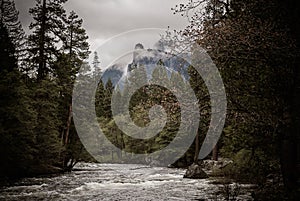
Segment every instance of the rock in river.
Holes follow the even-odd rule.
[[[204,172],[200,166],[201,165],[199,165],[195,163],[193,163],[187,170],[184,176],[184,178],[197,179],[203,179],[208,178],[208,175]]]

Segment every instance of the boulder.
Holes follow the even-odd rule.
[[[200,162],[200,164],[203,170],[205,170],[205,172],[210,173],[213,171],[220,170],[224,169],[224,168],[230,164],[234,163],[233,162],[232,160],[224,158],[219,158],[219,160],[218,161],[210,160],[205,160]]]
[[[202,170],[201,166],[195,163],[194,163],[190,166],[189,166],[184,176],[184,178],[197,179],[204,179],[208,178],[208,175]]]

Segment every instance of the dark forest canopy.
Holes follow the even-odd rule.
[[[183,42],[195,42],[206,49],[218,67],[222,75],[228,97],[229,107],[227,121],[222,139],[220,143],[221,153],[236,158],[236,167],[232,168],[234,174],[250,179],[257,179],[264,184],[266,176],[271,173],[277,172],[278,176],[282,174],[286,190],[299,193],[299,161],[300,157],[299,148],[299,77],[300,54],[299,47],[300,21],[299,14],[299,1],[268,1],[262,0],[250,1],[231,0],[223,1],[219,0],[197,1],[190,0],[187,4],[178,5],[174,8],[174,12],[190,18],[190,25],[184,30],[178,32]],[[196,10],[205,6],[204,10]],[[248,162],[239,161],[239,158]]]
[[[36,1],[36,5],[28,11],[34,18],[29,28],[33,31],[26,37],[18,19],[18,13],[12,0],[0,0],[1,12],[1,96],[1,158],[5,161],[0,173],[1,177],[15,177],[65,171],[71,169],[77,162],[83,158],[91,160],[78,139],[72,120],[72,90],[75,78],[80,67],[89,54],[89,47],[86,33],[82,26],[83,21],[73,12],[67,13],[64,9],[65,0],[50,0]]]

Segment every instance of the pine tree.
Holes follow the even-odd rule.
[[[97,117],[103,117],[104,113],[105,113],[104,108],[105,94],[105,90],[104,85],[101,79],[100,81],[97,88],[95,100],[96,113]]]
[[[3,163],[0,168],[0,177],[5,176],[23,176],[30,173],[30,169],[34,162],[33,158],[36,153],[34,128],[36,124],[36,115],[30,102],[29,95],[31,92],[22,81],[21,73],[18,71],[17,60],[15,56],[15,50],[14,45],[9,36],[9,33],[6,27],[0,21],[0,58],[1,56],[0,65],[1,66],[0,73],[0,105],[1,103],[0,112],[0,157]]]
[[[72,93],[75,77],[74,73],[78,72],[76,71],[75,71],[71,64],[69,55],[67,55],[63,53],[59,56],[57,61],[54,64],[55,73],[57,85],[59,92],[59,109],[60,113],[59,117],[61,126],[61,139],[62,145],[64,145],[68,144],[69,139],[69,132],[71,124],[72,116],[72,109],[71,105],[72,97]]]
[[[64,31],[63,20],[66,16],[65,11],[62,6],[67,0],[36,0],[36,6],[29,11],[32,16],[34,21],[30,24],[30,28],[33,32],[29,37],[28,41],[29,51],[29,55],[28,62],[31,66],[32,70],[36,71],[37,75],[37,80],[40,81],[44,79],[48,76],[53,73],[52,65],[55,59],[59,54],[58,45],[56,44],[60,41],[58,36],[60,36],[62,31]]]
[[[59,86],[60,102],[59,104],[60,108],[61,140],[65,150],[63,158],[63,167],[69,169],[70,169],[77,163],[79,158],[83,158],[80,155],[83,148],[82,144],[80,142],[75,129],[71,129],[74,127],[72,119],[72,92],[76,76],[83,65],[89,54],[89,45],[87,41],[88,38],[85,31],[82,27],[83,19],[78,19],[78,15],[72,10],[67,18],[64,19],[65,26],[63,26],[64,32],[60,37],[63,43],[62,52],[63,52],[58,58],[55,64],[54,72]]]
[[[5,72],[3,71],[9,72],[13,71],[16,67],[17,65],[15,55],[15,49],[14,45],[11,40],[9,36],[8,30],[4,24],[0,22],[1,29],[0,42],[1,47],[0,58],[0,72]]]
[[[102,75],[100,64],[100,63],[98,54],[95,50],[92,64],[93,65],[93,69],[95,73],[95,75],[94,75],[96,79],[99,79]]]
[[[111,103],[112,95],[114,88],[112,83],[110,79],[109,79],[106,84],[105,87],[105,96],[103,101],[104,117],[108,118],[112,118]]]
[[[34,88],[35,92],[35,103],[37,114],[37,119],[38,123],[35,129],[38,153],[35,158],[37,166],[40,166],[39,171],[42,171],[42,173],[52,172],[54,166],[58,166],[59,160],[59,154],[62,148],[59,137],[59,108],[59,93],[57,83],[53,80],[45,79],[36,84]]]
[[[34,32],[28,37],[28,45],[29,55],[27,64],[36,75],[36,83],[33,87],[34,91],[34,102],[37,115],[37,125],[35,130],[36,134],[36,146],[39,154],[35,155],[36,166],[39,167],[37,171],[43,173],[57,170],[54,166],[59,166],[60,156],[62,149],[60,138],[60,126],[61,124],[59,114],[63,111],[60,111],[60,89],[58,84],[62,84],[53,78],[58,74],[55,71],[55,64],[57,60],[62,58],[58,43],[61,41],[59,37],[65,28],[63,22],[66,16],[65,11],[62,5],[67,1],[65,0],[37,0],[36,6],[29,11],[33,17],[33,21],[30,25],[30,29]],[[70,72],[71,70],[67,64],[65,72]],[[67,75],[69,79],[74,79],[75,76]]]
[[[66,25],[65,32],[62,37],[63,47],[64,52],[67,52],[70,58],[71,63],[72,61],[72,65],[75,69],[75,67],[80,68],[83,63],[84,60],[87,59],[90,53],[89,49],[89,45],[87,41],[88,37],[85,30],[82,26],[83,22],[83,20],[78,18],[80,17],[73,11],[71,11],[69,15],[64,21],[65,25]]]
[[[14,0],[0,0],[0,20],[2,24],[6,27],[10,38],[15,47],[15,55],[18,61],[20,61],[24,58],[26,53],[25,50],[25,33],[20,22],[18,18],[19,13],[16,8],[15,5]]]

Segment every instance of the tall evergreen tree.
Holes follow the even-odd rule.
[[[104,114],[105,113],[104,108],[105,92],[104,84],[103,83],[101,79],[98,85],[95,97],[95,104],[97,117],[102,117]]]
[[[30,55],[28,61],[34,71],[36,71],[38,81],[45,79],[49,74],[53,72],[52,66],[55,59],[58,56],[59,52],[57,43],[59,42],[59,36],[63,30],[63,20],[66,15],[64,10],[63,5],[67,0],[36,0],[36,6],[29,11],[32,16],[34,21],[30,24],[30,28],[33,32],[29,37],[28,41],[29,51]]]
[[[5,25],[1,22],[0,23],[1,28],[0,43],[1,47],[0,58],[1,56],[0,65],[0,72],[10,72],[14,70],[17,66],[15,55],[15,50],[14,45],[12,42],[7,29]]]
[[[114,88],[111,80],[109,79],[106,84],[105,87],[105,96],[103,101],[104,117],[108,118],[112,118],[111,103],[112,95]]]
[[[6,27],[10,38],[15,47],[15,55],[18,61],[20,61],[24,58],[26,53],[25,48],[25,33],[20,22],[18,18],[19,13],[16,8],[14,0],[0,0],[0,20],[2,24]]]
[[[63,167],[69,169],[73,167],[76,163],[80,157],[73,153],[75,150],[77,154],[81,153],[75,149],[82,149],[82,145],[79,140],[75,131],[72,119],[72,92],[76,76],[83,65],[89,54],[89,45],[87,41],[88,37],[85,30],[82,27],[83,20],[78,18],[78,15],[73,11],[71,11],[68,17],[64,19],[63,33],[60,37],[63,43],[61,54],[55,63],[54,74],[56,77],[59,88],[60,104],[59,102],[60,110],[61,138],[62,144],[64,146],[65,152],[63,158]],[[77,144],[76,148],[70,144],[71,141],[73,145]],[[71,150],[70,147],[74,147]],[[67,164],[72,161],[69,165]]]
[[[92,64],[93,66],[93,71],[94,69],[96,79],[97,79],[102,76],[102,74],[100,64],[100,63],[98,54],[95,50]]]
[[[60,88],[60,95],[64,100],[63,102],[69,106],[67,106],[69,113],[68,118],[70,122],[72,112],[71,108],[72,96],[72,91],[76,76],[78,74],[79,70],[84,64],[85,59],[87,59],[89,54],[89,45],[87,41],[88,37],[85,31],[82,27],[83,20],[79,19],[78,20],[78,16],[73,10],[68,17],[64,20],[65,24],[65,28],[64,33],[61,37],[63,43],[62,52],[55,63],[55,75],[58,81]]]
[[[59,109],[59,92],[56,81],[48,79],[40,80],[39,84],[34,85],[35,95],[35,103],[37,114],[37,119],[38,123],[35,129],[36,137],[36,145],[38,150],[38,154],[34,157],[38,167],[39,165],[43,174],[48,172],[55,171],[55,167],[59,165],[59,154],[62,148],[59,137],[59,119],[58,117],[60,112]]]
[[[33,158],[36,153],[35,142],[36,137],[34,131],[36,123],[35,113],[29,98],[28,97],[30,91],[22,81],[21,73],[18,71],[17,60],[15,56],[15,50],[14,45],[9,36],[9,33],[6,27],[0,22],[0,69],[0,105],[1,103],[0,112],[0,157],[3,163],[0,168],[0,177],[7,176],[23,176],[30,173],[30,169],[34,162]]]
[[[59,34],[63,31],[64,27],[63,21],[66,17],[63,5],[67,0],[37,0],[35,7],[30,9],[30,13],[33,17],[33,21],[30,25],[30,29],[34,32],[28,37],[28,51],[29,49],[28,65],[36,75],[37,84],[33,88],[35,91],[35,100],[34,102],[37,114],[36,139],[36,146],[39,153],[36,155],[35,159],[37,166],[41,166],[40,170],[46,172],[53,171],[55,170],[54,166],[59,166],[60,155],[62,147],[59,137],[60,132],[59,128],[60,128],[59,114],[62,112],[59,107],[60,100],[58,83],[54,78],[56,72],[54,66],[61,54],[58,43],[60,42]]]
[[[82,26],[83,22],[83,20],[78,18],[80,17],[73,11],[71,11],[69,15],[64,21],[66,26],[65,31],[65,35],[64,33],[62,39],[63,45],[63,49],[69,56],[72,63],[72,65],[75,69],[75,67],[80,68],[83,63],[84,60],[87,59],[90,53],[89,49],[89,45],[87,41],[88,37],[85,30]]]

